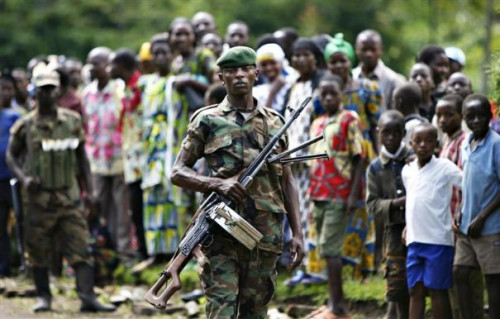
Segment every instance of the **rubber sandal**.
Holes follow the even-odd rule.
[[[315,318],[315,316],[322,313],[326,310],[328,310],[327,306],[325,305],[324,305],[310,313],[306,316],[306,319],[311,319]]]

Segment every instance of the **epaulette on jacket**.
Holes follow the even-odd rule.
[[[190,122],[192,122],[201,112],[210,109],[215,108],[220,104],[211,104],[213,105],[206,106],[201,108],[194,112],[190,119]]]
[[[58,106],[58,110],[63,116],[67,116],[77,118],[79,120],[81,119],[81,115],[78,112]]]
[[[286,122],[284,117],[278,112],[275,110],[274,109],[265,107],[264,109],[269,112],[273,114],[274,115],[278,116],[282,121],[284,123]]]

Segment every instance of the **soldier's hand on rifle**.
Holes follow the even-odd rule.
[[[289,265],[287,270],[292,271],[301,264],[303,259],[305,255],[304,250],[304,245],[302,236],[294,236],[291,238],[290,245],[291,262]]]
[[[227,197],[243,205],[245,199],[247,195],[244,187],[238,182],[239,174],[236,176],[234,176],[228,179],[214,179],[213,186],[212,184],[212,189],[219,194],[225,197]]]
[[[40,188],[40,182],[38,178],[36,177],[26,176],[23,180],[23,186],[28,192],[32,193],[37,192]]]

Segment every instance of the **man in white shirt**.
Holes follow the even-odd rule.
[[[361,63],[352,71],[353,79],[358,79],[365,78],[376,81],[378,84],[383,96],[382,107],[381,112],[389,109],[393,109],[392,100],[393,93],[396,88],[406,82],[406,80],[404,76],[395,72],[384,64],[380,59],[382,52],[382,39],[380,35],[377,31],[368,29],[361,32],[356,39],[356,54]]]
[[[408,246],[407,261],[407,279],[410,290],[410,319],[423,317],[425,309],[425,296],[427,290],[432,298],[433,312],[433,318],[451,319],[451,308],[447,290],[451,288],[452,282],[453,259],[454,255],[451,207],[452,185],[461,188],[462,172],[454,163],[444,158],[436,158],[433,151],[437,145],[437,129],[430,124],[424,123],[414,127],[411,143],[417,159],[404,167],[402,171],[402,177],[406,192],[406,230],[404,234]]]

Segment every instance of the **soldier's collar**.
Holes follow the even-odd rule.
[[[64,120],[62,115],[61,108],[59,105],[56,110],[57,113],[56,118],[50,120],[53,120],[59,122],[63,122]],[[39,109],[37,108],[36,107],[33,111],[34,114],[33,117],[37,123],[42,121],[41,118],[39,114]],[[43,122],[47,122],[45,121],[43,121]]]
[[[218,106],[221,111],[225,113],[229,113],[233,111],[238,111],[229,103],[227,95],[222,102]],[[253,98],[254,104],[256,107],[251,111],[250,112],[258,111],[260,113],[265,116],[265,112],[262,105],[259,103],[258,103],[257,99]]]

